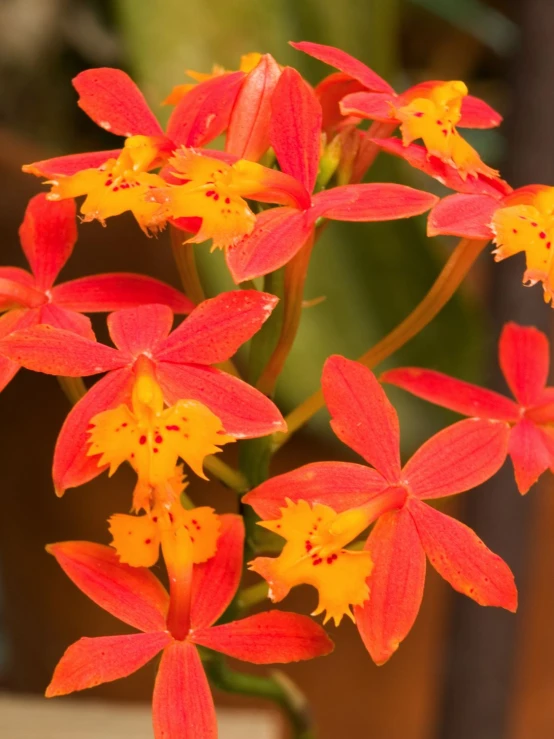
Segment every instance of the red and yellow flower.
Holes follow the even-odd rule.
[[[221,528],[214,554],[202,564],[193,564],[192,542],[183,526],[166,537],[162,545],[169,574],[170,594],[148,568],[135,568],[120,562],[113,548],[86,542],[68,542],[51,545],[49,549],[64,571],[85,594],[107,611],[140,632],[112,637],[82,638],[68,648],[58,664],[46,693],[47,697],[59,696],[128,676],[162,652],[153,694],[153,726],[156,739],[175,737],[182,739],[215,738],[217,734],[216,716],[209,686],[198,651],[202,647],[248,662],[263,664],[294,662],[328,654],[334,646],[320,626],[307,617],[296,614],[277,611],[262,613],[229,623],[214,625],[229,605],[240,583],[244,534],[242,522],[237,515],[220,516]]]
[[[167,306],[151,305],[115,312],[108,317],[108,327],[116,349],[61,329],[43,326],[16,332],[1,341],[0,354],[31,369],[49,374],[76,377],[107,372],[72,409],[61,430],[54,455],[53,474],[56,491],[61,495],[66,488],[83,484],[126,455],[136,454],[133,463],[151,483],[160,470],[154,457],[164,464],[164,475],[182,452],[199,472],[203,450],[232,438],[248,438],[266,435],[286,428],[281,414],[270,400],[245,382],[211,366],[226,361],[261,327],[277,303],[276,297],[253,290],[224,293],[197,306],[185,321],[170,334],[174,314]],[[99,465],[99,454],[88,455],[93,419],[100,423],[102,432],[92,432],[107,463]],[[154,452],[158,432],[162,435],[167,453]],[[185,436],[189,419],[195,421],[190,445]],[[114,437],[124,432],[122,446],[114,445]],[[208,446],[204,435],[207,421],[211,430]],[[119,409],[108,416],[98,417],[101,412]],[[192,442],[193,436],[203,444],[197,449]],[[186,413],[179,401],[189,401]],[[161,427],[179,426],[179,432]],[[179,444],[171,440],[180,435]],[[121,430],[123,422],[130,425]],[[136,429],[133,436],[126,432]],[[132,398],[134,387],[136,406]]]
[[[283,70],[272,97],[272,114],[269,133],[270,141],[282,171],[297,180],[305,193],[305,202],[266,210],[257,216],[255,226],[251,233],[227,251],[226,258],[228,266],[235,281],[239,282],[272,272],[289,262],[313,236],[317,222],[321,219],[345,221],[380,221],[404,218],[420,214],[429,209],[436,200],[435,196],[406,186],[386,183],[355,184],[338,186],[314,194],[321,158],[322,108],[313,90],[294,69],[288,67]]]
[[[514,467],[516,483],[521,494],[525,494],[546,469],[554,470],[554,388],[546,386],[550,361],[550,348],[547,336],[533,327],[525,327],[509,322],[503,329],[499,344],[499,362],[506,381],[515,397],[515,401],[497,393],[431,370],[416,368],[399,368],[384,373],[382,380],[400,387],[422,398],[465,415],[481,419],[491,419],[506,422],[510,425],[509,453]]]
[[[335,355],[325,363],[322,387],[332,418],[331,425],[337,436],[373,466],[328,462],[310,464],[261,484],[243,498],[264,521],[270,521],[270,529],[290,541],[277,559],[258,558],[250,566],[268,579],[274,600],[280,600],[292,586],[306,581],[320,590],[320,605],[339,618],[353,604],[355,621],[369,653],[378,665],[388,660],[411,629],[420,607],[424,587],[426,558],[453,587],[481,604],[516,610],[517,593],[511,571],[499,557],[489,550],[471,529],[423,502],[455,494],[475,487],[491,477],[503,464],[508,450],[509,426],[505,421],[473,419],[459,422],[435,435],[422,446],[402,468],[400,461],[398,416],[369,368]],[[345,546],[376,520],[365,546],[366,561],[355,562]],[[370,573],[363,587],[364,566]],[[328,591],[334,599],[327,606]]]
[[[551,302],[554,295],[554,266],[552,256],[552,246],[554,242],[554,188],[541,185],[530,185],[512,191],[505,195],[479,194],[457,194],[446,197],[437,204],[430,214],[428,222],[428,234],[432,236],[443,234],[451,234],[473,239],[492,240],[497,247],[493,252],[496,262],[521,252],[525,253],[526,267],[523,278],[523,283],[530,286],[542,282],[545,302]]]
[[[22,248],[32,272],[17,267],[0,267],[0,334],[1,339],[18,330],[42,324],[47,324],[94,340],[90,319],[82,313],[107,312],[151,302],[166,304],[176,313],[188,313],[195,307],[186,296],[168,285],[147,276],[127,273],[108,273],[80,278],[56,285],[56,279],[72,254],[77,237],[75,204],[70,200],[56,203],[48,202],[44,195],[37,195],[29,201],[19,233]],[[0,355],[0,389],[4,388],[17,372],[20,364]]]
[[[458,127],[477,128],[491,128],[499,125],[502,119],[500,115],[484,102],[468,94],[467,86],[461,81],[429,81],[414,86],[401,94],[397,94],[388,83],[359,61],[339,49],[309,42],[292,43],[296,48],[340,70],[340,75],[335,75],[323,83],[319,93],[324,93],[328,107],[335,111],[338,103],[342,116],[367,119],[390,125],[390,132],[399,125],[404,146],[408,146],[417,139],[422,139],[428,156],[438,158],[458,171],[463,180],[480,176],[496,177],[498,173],[483,163],[478,154],[459,134]]]
[[[145,197],[150,190],[166,184],[160,175],[150,172],[162,166],[178,148],[201,146],[217,137],[228,125],[232,107],[242,82],[243,72],[233,73],[209,80],[188,94],[175,108],[164,132],[138,88],[125,73],[117,69],[101,68],[84,71],[72,81],[79,95],[78,104],[99,126],[115,134],[126,138],[123,149],[64,156],[32,163],[23,167],[24,171],[46,178],[53,187],[48,197],[53,200],[86,196],[80,210],[85,220],[99,219],[102,223],[107,218],[131,210],[143,230],[155,230],[161,223],[152,219],[159,209]]]
[[[247,160],[258,161],[269,148],[269,125],[271,113],[271,100],[282,69],[270,54],[263,55],[254,52],[242,56],[239,69],[243,75],[236,98],[233,102],[226,134],[225,152]],[[205,82],[219,76],[232,74],[216,64],[212,72],[208,74],[187,70],[187,74],[201,84],[186,84],[175,87],[165,102],[172,104],[178,103],[182,98],[193,90],[198,94]]]

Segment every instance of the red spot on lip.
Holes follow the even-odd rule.
[[[147,439],[146,435],[142,435],[139,439],[139,444],[143,445],[146,443]]]
[[[122,423],[121,427],[124,428],[128,426],[128,424],[129,423],[125,422],[123,423]]]
[[[169,431],[179,431],[180,429],[181,428],[177,425],[166,425],[165,428]]]
[[[158,448],[154,447],[152,451],[153,451],[154,454],[157,454],[159,452]]]
[[[322,563],[323,560],[320,558],[316,558],[318,559],[314,559],[312,563],[314,567]]]
[[[423,112],[416,112],[412,115],[415,115],[413,116],[419,118],[423,117]]]
[[[151,543],[151,539],[147,538],[149,539],[145,539],[144,543],[148,545],[149,544]]]
[[[546,234],[545,232],[541,232],[540,231],[539,236],[541,239],[545,239],[546,238]]]
[[[512,229],[514,234],[517,234],[518,233],[517,229],[513,228],[515,229]]]
[[[159,434],[157,434],[155,438],[155,442],[158,444],[161,444],[163,441],[163,437]]]
[[[313,546],[309,541],[306,541],[305,546],[307,552],[309,552],[312,550]]]
[[[229,197],[226,197],[225,199],[225,203],[228,204],[232,203],[231,202],[231,201]]]

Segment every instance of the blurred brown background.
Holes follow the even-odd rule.
[[[330,70],[287,47],[287,39],[305,39],[338,45],[368,63],[400,89],[422,79],[461,79],[508,118],[500,132],[477,132],[471,141],[515,186],[534,181],[554,183],[553,79],[554,3],[550,0],[284,0],[280,2],[176,0],[1,0],[0,5],[0,224],[3,236],[2,264],[23,265],[16,232],[28,198],[40,189],[40,182],[20,173],[21,164],[50,155],[114,147],[114,139],[94,126],[76,106],[70,78],[90,66],[120,66],[133,75],[162,119],[169,112],[158,104],[188,68],[208,71],[214,61],[235,69],[243,52],[270,51],[280,63],[296,65],[314,83]],[[312,700],[322,739],[550,739],[554,734],[554,590],[554,488],[550,474],[524,499],[518,495],[508,466],[484,488],[448,502],[515,571],[522,595],[517,617],[482,608],[456,594],[429,569],[423,608],[411,634],[387,666],[375,668],[349,622],[331,632],[338,645],[332,657],[287,670]],[[42,693],[60,654],[75,638],[119,632],[120,625],[87,600],[44,553],[45,543],[69,538],[108,541],[105,519],[113,512],[127,510],[133,477],[122,470],[111,481],[105,476],[59,500],[54,497],[49,472],[54,441],[69,406],[54,379],[21,372],[0,397],[3,507],[0,523],[0,689]],[[433,281],[451,245],[424,239],[424,219],[397,224],[333,225],[315,251],[306,297],[327,296],[327,301],[305,312],[300,339],[287,366],[278,397],[287,409],[316,387],[324,358],[333,351],[356,357],[409,312]],[[496,369],[496,344],[501,325],[510,318],[551,332],[551,309],[543,304],[540,288],[521,288],[522,261],[515,259],[495,266],[486,254],[457,297],[392,363],[425,365],[504,390]],[[106,230],[97,224],[81,225],[78,247],[61,278],[118,270],[144,272],[178,285],[166,235],[148,241],[129,217],[111,220]],[[328,431],[327,415],[321,412],[311,427],[279,455],[274,468],[282,472],[306,461],[347,458]],[[391,391],[401,413],[406,455],[427,437],[455,417]],[[130,678],[89,692],[96,697],[148,701],[154,673],[152,664]],[[381,159],[372,172],[373,179],[393,178],[422,187],[437,187],[394,161]],[[192,495],[197,503],[211,502],[221,511],[236,509],[236,500],[220,486],[192,483]],[[230,286],[219,257],[197,249],[210,291]],[[295,592],[283,605],[308,613],[315,603],[313,590]],[[246,701],[218,695],[218,701],[245,706]],[[100,338],[105,336],[102,317],[94,322]]]

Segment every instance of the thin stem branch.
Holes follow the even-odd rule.
[[[309,707],[305,697],[295,685],[282,672],[274,671],[270,677],[255,676],[234,671],[227,664],[224,658],[215,654],[211,654],[204,664],[209,679],[213,686],[226,692],[270,700],[278,705],[290,721],[293,731],[293,739],[315,739],[315,732]]]
[[[269,396],[273,394],[277,381],[292,347],[299,327],[302,311],[302,303],[305,283],[312,250],[315,242],[315,234],[312,234],[308,240],[285,268],[284,281],[284,309],[280,333],[275,347],[257,383],[257,387],[260,391]]]
[[[399,325],[359,358],[358,361],[371,369],[390,356],[426,327],[453,295],[488,242],[484,240],[461,239],[430,290],[412,312]],[[323,392],[319,390],[294,409],[286,418],[288,429],[287,433],[275,435],[274,450],[279,448],[318,411],[324,406]]]
[[[86,394],[87,389],[82,378],[78,377],[72,377],[58,376],[57,379],[60,386],[70,403],[74,405]]]
[[[249,587],[243,589],[239,591],[237,599],[237,608],[242,611],[247,611],[252,607],[264,601],[268,598],[269,588],[268,583],[264,580],[261,581]]]
[[[184,290],[187,296],[197,305],[204,301],[206,297],[197,268],[193,244],[184,244],[184,232],[170,224],[170,233],[171,245],[175,261]]]
[[[204,468],[223,483],[227,487],[239,494],[243,494],[249,490],[249,485],[245,476],[240,471],[236,470],[215,455],[205,457],[204,464]]]

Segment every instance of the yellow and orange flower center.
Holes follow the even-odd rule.
[[[264,185],[265,170],[261,165],[241,159],[232,166],[220,160],[204,156],[190,149],[180,149],[170,161],[173,168],[173,176],[183,181],[181,185],[169,185],[153,194],[152,198],[161,204],[160,217],[163,221],[172,218],[200,218],[202,222],[199,230],[188,242],[199,243],[211,238],[213,242],[213,248],[225,248],[234,244],[253,230],[256,218],[244,198],[262,192]]]
[[[325,612],[325,622],[332,618],[337,626],[345,614],[354,621],[350,606],[360,605],[370,596],[367,581],[372,569],[370,553],[361,551],[348,551],[344,547],[358,536],[370,523],[370,515],[361,508],[338,513],[328,506],[317,504],[312,507],[305,501],[293,502],[287,499],[287,507],[282,509],[281,518],[273,521],[262,521],[260,525],[283,537],[287,542],[278,558],[259,557],[250,563],[250,568],[266,579],[270,587],[270,596],[274,602],[282,600],[295,585],[310,584],[320,592],[318,605],[312,616]]]
[[[464,179],[469,175],[475,176],[479,174],[492,177],[498,176],[498,172],[484,164],[478,154],[458,132],[456,127],[461,117],[461,107],[463,99],[468,93],[466,85],[460,81],[452,81],[429,88],[407,104],[394,110],[394,117],[401,121],[402,142],[407,146],[416,139],[422,140],[429,154],[437,157],[456,168]]]
[[[138,475],[140,500],[135,499],[135,508],[147,507],[143,499],[149,490],[154,499],[167,499],[167,490],[172,488],[170,482],[174,477],[177,461],[180,457],[196,474],[204,478],[203,461],[205,457],[220,451],[220,445],[233,442],[234,438],[226,434],[219,419],[206,406],[195,400],[180,400],[175,404],[165,409],[162,391],[147,360],[144,356],[144,363],[139,362],[130,405],[124,404],[96,415],[91,421],[88,456],[100,455],[98,466],[109,465],[111,476],[124,461],[129,462]]]
[[[144,136],[133,136],[126,139],[125,144],[118,158],[109,160],[97,168],[82,170],[70,176],[59,176],[48,182],[53,186],[47,198],[54,200],[86,196],[80,210],[84,221],[98,220],[104,223],[107,218],[118,215],[126,211],[131,211],[139,224],[145,231],[158,229],[162,224],[158,218],[155,222],[153,217],[158,214],[159,206],[144,197],[153,189],[165,186],[165,181],[158,175],[148,171],[159,166],[167,157],[169,152],[163,153],[163,140]]]
[[[497,247],[494,252],[497,262],[522,251],[526,253],[526,269],[523,282],[533,285],[539,281],[543,283],[545,302],[552,301],[554,294],[554,263],[553,259],[554,229],[554,189],[545,187],[526,199],[526,203],[517,203],[500,208],[494,214],[491,225],[494,233],[494,242]]]
[[[123,514],[115,514],[109,520],[110,532],[113,538],[112,545],[116,550],[121,561],[135,567],[152,567],[159,558],[160,545],[169,537],[176,536],[179,531],[186,532],[190,545],[190,555],[194,564],[205,562],[215,554],[220,525],[219,518],[212,508],[202,507],[186,510],[177,499],[170,504],[158,504],[144,515],[138,516]]]

